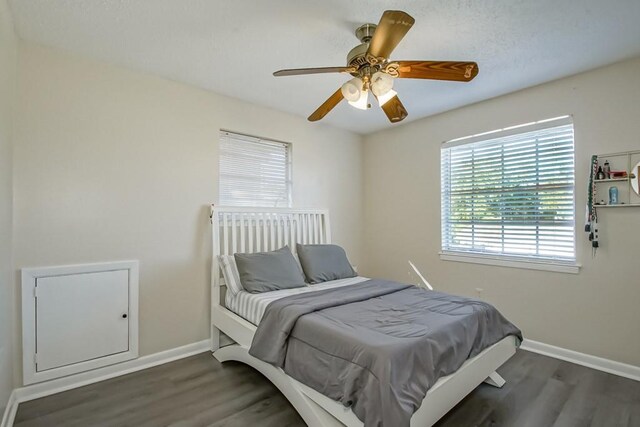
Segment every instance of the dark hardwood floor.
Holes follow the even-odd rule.
[[[203,426],[229,427],[242,426],[277,427],[305,425],[293,408],[271,383],[251,368],[239,363],[220,364],[208,353],[196,356],[40,399],[20,404],[14,425],[18,427],[37,426]],[[482,384],[439,421],[437,427],[494,426],[540,427],[593,426],[640,426],[640,383],[521,350],[498,371],[507,381],[502,390]]]

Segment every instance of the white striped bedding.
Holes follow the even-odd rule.
[[[318,284],[297,288],[253,294],[245,291],[240,291],[234,296],[228,291],[226,295],[225,302],[226,307],[253,324],[258,325],[263,316],[268,304],[276,300],[292,295],[317,291],[351,285],[362,282],[370,279],[358,276],[352,278],[336,280]]]

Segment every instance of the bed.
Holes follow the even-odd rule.
[[[286,245],[295,248],[295,243],[310,244],[325,244],[331,242],[330,224],[328,211],[315,209],[281,209],[229,208],[212,206],[211,211],[213,255],[212,262],[211,322],[211,347],[213,354],[220,362],[237,361],[250,365],[275,384],[310,426],[339,426],[360,427],[364,425],[351,409],[328,397],[288,375],[282,369],[250,355],[251,345],[266,308],[270,303],[293,293],[314,292],[320,289],[275,291],[264,294],[248,294],[226,298],[226,289],[217,256],[274,250]],[[429,426],[433,424],[483,381],[500,388],[505,382],[495,371],[515,353],[518,344],[516,336],[509,335],[464,362],[454,373],[440,378],[430,387],[419,408],[410,419],[410,426]],[[322,285],[329,288],[362,285],[368,278],[356,277]],[[231,338],[235,343],[220,347],[220,332]]]

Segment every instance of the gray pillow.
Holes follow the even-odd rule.
[[[348,260],[344,249],[336,245],[305,245],[297,244],[297,254],[308,283],[314,284],[334,280],[355,277],[356,273]]]
[[[306,286],[303,275],[298,264],[287,245],[279,250],[268,252],[254,253],[248,254],[236,253],[234,256],[238,270],[241,283],[243,287],[247,292],[254,293],[258,293]]]

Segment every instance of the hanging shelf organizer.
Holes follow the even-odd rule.
[[[594,201],[594,205],[597,209],[604,208],[619,208],[640,207],[640,196],[633,191],[632,184],[632,180],[638,180],[640,173],[636,166],[640,160],[640,151],[629,151],[609,154],[601,154],[597,155],[599,166],[603,166],[605,161],[609,161],[611,171],[626,171],[627,177],[611,178],[598,180],[594,180],[596,188],[596,197]],[[617,187],[618,191],[618,204],[609,204],[609,188],[613,186]]]

